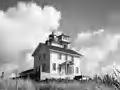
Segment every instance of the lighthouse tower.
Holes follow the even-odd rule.
[[[70,36],[63,34],[63,33],[59,35],[56,35],[53,31],[52,34],[49,35],[49,39],[47,41],[46,39],[46,44],[49,45],[57,46],[65,49],[69,48],[70,44]]]

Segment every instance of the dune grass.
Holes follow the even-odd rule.
[[[39,82],[36,82],[29,79],[25,80],[19,79],[17,81],[17,87],[16,84],[16,80],[10,79],[0,79],[0,90],[120,90],[120,82],[119,84],[118,80],[111,76],[107,75],[105,75],[102,77],[96,75],[93,79],[89,80],[82,80],[78,81],[74,80],[51,80]]]
[[[120,84],[119,80],[115,78],[115,77],[111,75],[105,74],[105,75],[101,77],[96,75],[93,79],[96,83],[98,83],[102,84],[106,86],[111,86],[115,87],[120,90]]]
[[[86,81],[88,82],[84,81],[86,82],[76,81],[72,81],[74,82],[69,82],[65,83],[63,82],[59,82],[55,83],[57,82],[52,82],[51,84],[51,82],[47,84],[45,84],[41,86],[40,83],[36,86],[37,88],[37,90],[119,90],[114,88],[116,87],[108,86],[103,85],[105,84],[99,84],[94,81]]]
[[[17,86],[16,84],[16,80],[8,79],[1,79],[0,82],[0,90],[35,90],[35,88],[31,80],[26,80],[18,79],[17,82]]]

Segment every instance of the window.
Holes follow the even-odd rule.
[[[62,59],[62,54],[60,52],[58,55],[59,60],[60,59]]]
[[[74,57],[72,56],[71,55],[71,60],[74,61]]]
[[[43,54],[43,58],[46,59],[46,54]]]
[[[66,54],[65,56],[65,60],[69,59],[68,58]]]
[[[56,63],[53,63],[53,69],[55,72],[56,68]]]
[[[39,61],[41,59],[41,55],[39,55]]]
[[[68,74],[73,74],[74,70],[73,72],[73,67],[71,66],[69,66],[68,70]]]
[[[79,69],[80,68],[76,67],[76,73],[79,73]]]
[[[58,67],[58,71],[61,72],[61,64],[59,64]]]
[[[42,64],[42,72],[45,72],[46,70],[46,64]]]

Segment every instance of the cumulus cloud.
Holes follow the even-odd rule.
[[[79,52],[83,54],[84,56],[84,60],[82,60],[81,64],[81,68],[82,72],[93,75],[93,74],[97,74],[101,72],[104,72],[105,70],[105,69],[103,70],[102,68],[107,66],[115,61],[118,61],[114,58],[113,60],[113,58],[111,59],[109,58],[111,54],[112,54],[112,55],[117,57],[116,53],[119,49],[120,34],[113,34],[106,31],[102,29],[99,29],[101,30],[90,32],[85,32],[79,33],[75,42],[74,43],[75,45],[73,46],[80,50]]]
[[[0,10],[0,63],[1,71],[11,71],[14,69],[24,67],[21,69],[25,69],[27,67],[32,67],[32,64],[30,63],[33,59],[34,58],[30,58],[30,56],[33,50],[37,45],[40,42],[44,42],[47,37],[48,34],[53,30],[57,30],[57,29],[59,26],[59,21],[61,18],[61,13],[51,6],[46,6],[43,8],[42,8],[34,3],[26,3],[20,2],[14,7],[10,7],[5,11]]]

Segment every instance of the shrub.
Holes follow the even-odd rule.
[[[106,74],[102,77],[101,77],[97,75],[94,76],[93,80],[97,82],[98,83],[99,83],[109,86],[114,86],[119,89],[120,89],[120,83],[117,79],[116,80],[114,76],[111,76],[107,74]]]
[[[106,75],[105,74],[102,80],[102,81],[105,85],[112,86],[117,86],[115,87],[120,88],[120,82],[118,82],[118,80],[114,78],[114,77],[107,74]]]

